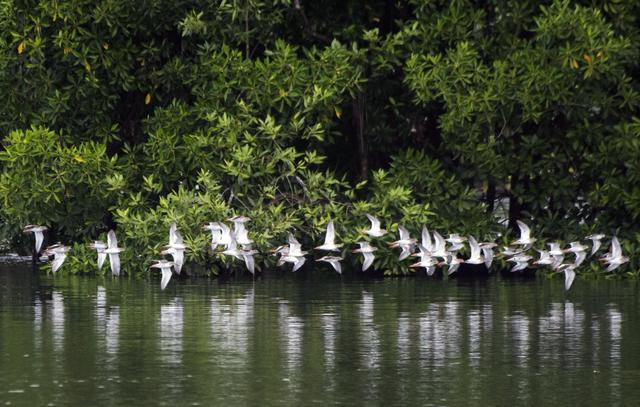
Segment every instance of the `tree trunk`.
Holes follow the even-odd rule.
[[[369,170],[368,145],[365,134],[365,97],[364,92],[359,92],[355,99],[354,98],[352,103],[353,111],[353,117],[358,150],[359,168],[359,180],[364,180],[368,178]]]

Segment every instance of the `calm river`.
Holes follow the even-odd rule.
[[[433,280],[422,278],[374,280],[350,280],[328,273],[312,276],[276,276],[258,281],[222,282],[204,279],[172,284],[162,293],[157,280],[147,281],[93,277],[37,277],[27,268],[14,265],[0,266],[0,405],[226,405],[445,405],[452,406],[577,405],[619,406],[640,404],[640,300],[637,281],[577,280],[569,294],[564,292],[562,280],[490,278],[484,281]]]

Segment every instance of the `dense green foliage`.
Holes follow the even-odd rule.
[[[621,235],[627,249],[640,256],[640,236],[635,225],[640,219],[639,28],[640,3],[629,0],[579,2],[398,0],[306,2],[301,0],[200,1],[196,0],[10,1],[0,3],[0,89],[5,101],[0,109],[0,130],[3,135],[0,182],[2,231],[18,247],[25,247],[18,230],[26,223],[46,223],[57,240],[82,243],[101,236],[109,227],[117,227],[126,250],[127,271],[144,270],[166,241],[169,223],[176,221],[192,249],[188,258],[216,271],[223,259],[206,250],[208,238],[200,224],[241,213],[251,216],[250,235],[262,249],[276,245],[293,229],[306,245],[319,241],[329,218],[336,220],[341,241],[358,241],[369,211],[380,215],[389,230],[401,222],[416,234],[424,222],[435,230],[491,236],[506,232],[496,219],[508,202],[507,221],[512,227],[516,219],[529,220],[540,238],[573,239],[595,230]],[[408,272],[393,256],[379,256],[376,266],[391,273]],[[87,251],[77,246],[75,264],[92,264]],[[623,270],[638,269],[636,259]],[[71,267],[80,272],[92,267]]]

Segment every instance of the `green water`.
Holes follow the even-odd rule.
[[[498,278],[472,282],[431,280],[424,278],[389,279],[382,281],[344,280],[335,275],[298,277],[289,275],[257,281],[220,282],[206,279],[174,284],[161,293],[157,281],[115,280],[91,277],[36,277],[27,269],[4,264],[0,269],[0,405],[350,405],[447,405],[458,406],[515,405],[638,405],[640,401],[640,305],[636,281],[576,281],[570,293],[564,293],[560,279],[506,280]]]

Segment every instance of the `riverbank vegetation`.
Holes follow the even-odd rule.
[[[639,28],[640,3],[631,0],[518,2],[392,0],[307,2],[303,0],[171,1],[110,0],[103,2],[42,0],[2,2],[0,8],[0,90],[4,100],[0,113],[3,150],[0,154],[1,235],[16,250],[29,251],[30,243],[19,231],[27,223],[48,225],[50,241],[76,242],[68,271],[95,271],[93,254],[85,244],[116,227],[123,247],[124,272],[144,272],[168,239],[169,224],[176,221],[190,249],[186,259],[215,274],[223,266],[223,259],[207,249],[209,237],[200,225],[239,214],[251,217],[250,236],[260,248],[276,247],[293,230],[305,247],[321,241],[328,219],[334,219],[339,240],[353,243],[367,224],[365,213],[375,213],[391,231],[400,223],[416,234],[425,223],[433,230],[505,239],[518,218],[530,223],[537,237],[570,241],[596,231],[619,236],[632,261],[618,273],[637,270],[640,256],[640,199]],[[391,275],[412,272],[382,249],[375,266]]]

